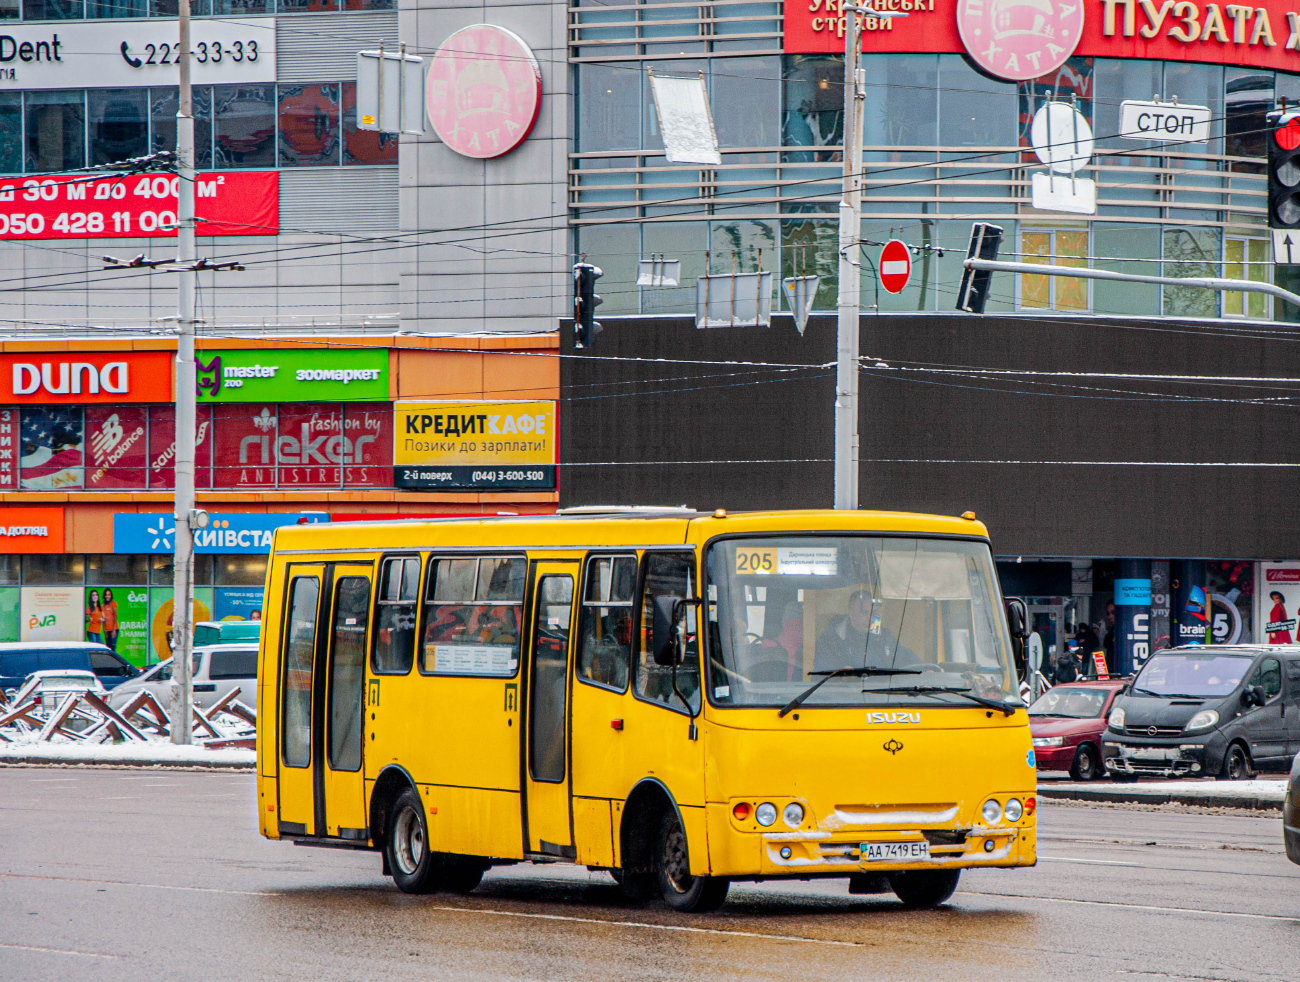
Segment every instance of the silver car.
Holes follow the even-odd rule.
[[[221,699],[232,689],[239,687],[238,701],[251,708],[256,704],[258,644],[229,643],[195,648],[192,655],[194,702],[199,709],[205,709]],[[141,675],[118,686],[111,694],[110,705],[118,710],[141,690],[149,690],[165,708],[169,705],[173,672],[172,661],[168,659],[148,669]]]

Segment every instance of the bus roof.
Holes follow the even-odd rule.
[[[899,534],[988,537],[984,524],[972,518],[883,511],[811,510],[731,512],[703,512],[685,508],[611,507],[586,507],[552,515],[484,516],[292,525],[275,530],[273,552],[353,551],[357,552],[444,547],[595,548],[678,544],[700,542],[717,535],[774,532],[877,532]]]

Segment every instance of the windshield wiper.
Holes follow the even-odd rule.
[[[829,680],[836,677],[862,677],[889,676],[901,674],[921,674],[922,670],[918,668],[884,668],[864,667],[858,668],[846,667],[828,671],[815,671],[807,674],[825,676],[819,680],[784,706],[778,713],[779,719],[797,708],[819,688]]]
[[[1208,697],[1182,693],[1167,693],[1157,692],[1144,688],[1135,687],[1129,691],[1136,692],[1142,692],[1160,698],[1204,699]]]
[[[901,688],[893,688],[877,690],[867,690],[888,693],[910,693],[921,694],[934,692],[958,694],[980,705],[1001,711],[1008,717],[1014,714],[1019,706],[1008,702],[995,700],[978,695],[968,688],[933,685],[920,685]]]

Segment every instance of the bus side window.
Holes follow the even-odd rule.
[[[581,614],[580,640],[576,668],[579,677],[624,691],[627,685],[631,647],[637,564],[636,556],[594,557],[588,561],[586,581]]]
[[[377,599],[377,626],[374,651],[372,657],[372,671],[377,674],[409,674],[414,662],[416,627],[416,609],[420,571],[420,560],[416,556],[385,560],[383,567]]]
[[[510,677],[517,674],[527,562],[523,557],[483,557],[432,560],[427,587],[420,669],[424,674]]]
[[[641,603],[638,652],[635,681],[636,694],[645,699],[684,709],[673,690],[671,667],[655,665],[649,637],[653,622],[656,596],[674,596],[688,599],[695,596],[695,558],[693,553],[647,552],[644,557],[646,571]],[[697,607],[686,607],[687,652],[685,661],[676,671],[677,689],[697,708],[699,704],[699,676]]]

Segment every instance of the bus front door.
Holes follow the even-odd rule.
[[[575,856],[571,822],[569,775],[570,642],[574,616],[575,580],[579,567],[577,562],[538,562],[533,571],[531,648],[529,662],[527,729],[525,741],[526,773],[525,826],[528,852],[571,858]]]
[[[295,564],[290,567],[281,658],[281,681],[280,834],[365,840],[367,836],[362,765],[364,740],[363,695],[371,594],[371,565]]]

